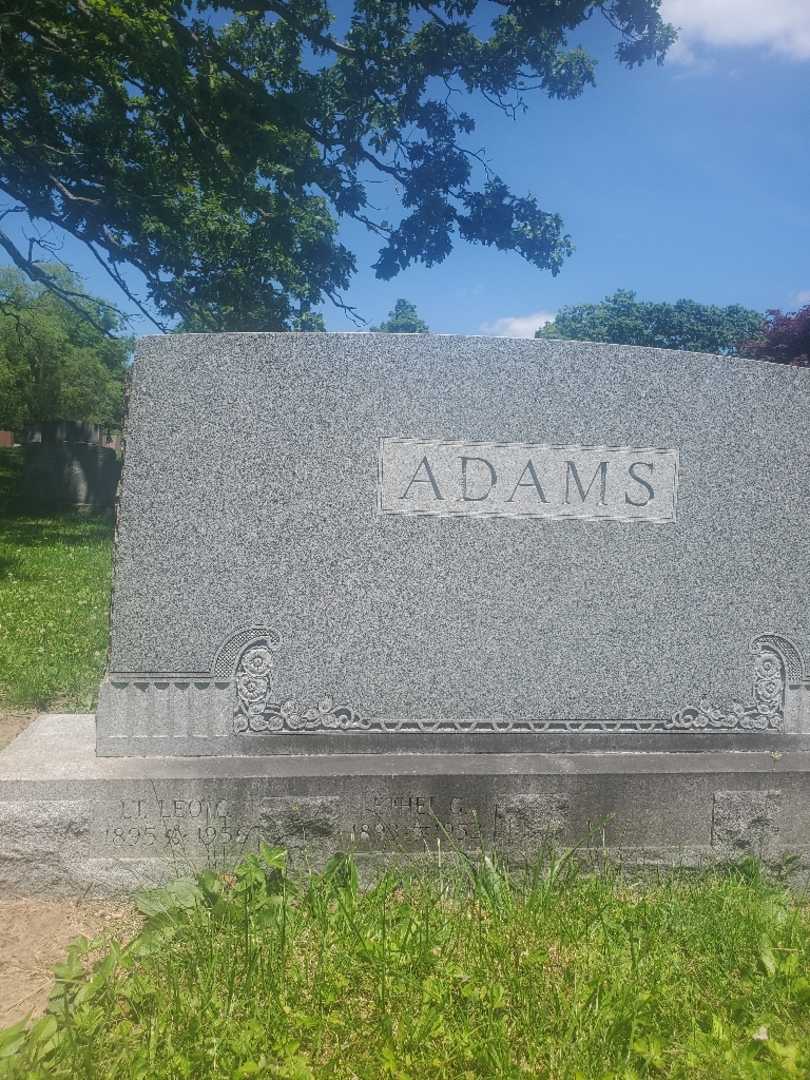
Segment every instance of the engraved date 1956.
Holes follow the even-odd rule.
[[[105,832],[106,841],[114,848],[180,850],[185,848],[194,849],[234,848],[242,850],[251,842],[258,843],[258,825],[236,821],[234,815],[230,814],[226,800],[173,799],[125,799],[120,801],[118,818],[121,823],[107,825]]]

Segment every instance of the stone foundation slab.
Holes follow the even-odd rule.
[[[471,754],[425,753],[196,758],[97,758],[94,719],[86,715],[43,715],[0,755],[0,886],[8,893],[114,895],[208,866],[225,867],[262,842],[286,846],[295,862],[317,866],[337,850],[351,850],[371,865],[390,858],[496,850],[517,863],[534,858],[551,844],[592,848],[642,866],[701,866],[752,854],[772,862],[797,854],[800,866],[810,867],[810,752],[803,750]]]

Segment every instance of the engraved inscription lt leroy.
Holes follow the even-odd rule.
[[[674,449],[594,446],[552,446],[541,444],[383,438],[380,445],[378,485],[378,510],[386,514],[411,514],[524,517],[664,523],[675,522],[678,479],[678,452]]]

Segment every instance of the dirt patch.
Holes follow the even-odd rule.
[[[6,1027],[30,1015],[36,1016],[43,1011],[53,984],[53,968],[64,959],[69,945],[78,936],[127,939],[139,930],[142,920],[134,907],[125,903],[83,900],[26,899],[0,900],[0,1028]]]
[[[36,713],[32,712],[10,712],[0,710],[0,751],[6,746],[35,719]]]
[[[69,944],[78,936],[107,939],[114,937],[125,940],[138,931],[142,921],[134,907],[122,901],[113,902],[72,899],[17,898],[0,900],[0,1030],[28,1016],[36,1016],[43,1011],[53,985],[53,968],[65,959]],[[36,712],[2,710],[0,714],[0,750],[7,745],[34,720]]]

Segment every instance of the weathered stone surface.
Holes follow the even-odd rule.
[[[768,860],[796,854],[801,865],[810,869],[810,754],[801,751],[672,753],[287,755],[219,758],[100,758],[95,755],[92,716],[42,716],[0,755],[0,887],[10,892],[119,893],[203,868],[228,866],[263,841],[288,847],[294,864],[318,866],[337,850],[352,850],[363,863],[495,850],[519,865],[560,844],[641,866],[700,866],[754,852]]]
[[[777,790],[724,790],[715,793],[712,832],[712,845],[732,858],[748,855],[766,859],[776,851],[778,846],[781,791]]]
[[[98,710],[98,749],[103,755],[542,750],[600,745],[625,748],[646,737],[676,747],[683,732],[716,748],[810,732],[810,698],[803,654],[810,644],[810,473],[805,467],[810,371],[724,357],[588,344],[414,335],[172,335],[140,342],[130,397],[113,608],[111,667]],[[402,486],[392,441],[428,440],[408,482]]]

